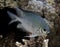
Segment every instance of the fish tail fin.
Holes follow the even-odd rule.
[[[10,24],[17,21],[17,16],[14,14],[8,11],[7,12],[8,14],[11,19],[13,19],[8,23]]]

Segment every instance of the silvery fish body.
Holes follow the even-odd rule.
[[[24,36],[26,37],[30,37],[41,36],[41,35],[49,33],[50,31],[48,24],[44,21],[44,17],[43,19],[42,17],[38,15],[33,12],[30,12],[24,11],[18,8],[15,8],[17,13],[17,16],[14,14],[8,11],[7,13],[9,14],[9,18],[10,16],[12,20],[11,21],[9,24],[13,24],[11,23],[18,21],[22,23],[20,24],[19,25],[18,23],[17,28],[22,28],[22,29],[32,33],[30,36]]]

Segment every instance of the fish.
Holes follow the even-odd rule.
[[[48,25],[44,19],[45,18],[43,18],[39,15],[33,12],[28,12],[30,11],[23,10],[17,7],[15,7],[15,8],[17,15],[14,14],[8,11],[7,12],[10,18],[11,18],[11,22],[10,20],[9,25],[13,23],[14,22],[19,21],[20,22],[17,26],[17,28],[20,28],[26,31],[26,32],[30,32],[33,33],[28,36],[24,36],[27,37],[32,37],[41,36],[45,34],[48,34],[50,31],[49,25]]]

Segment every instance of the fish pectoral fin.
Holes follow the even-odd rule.
[[[24,37],[26,37],[33,38],[39,36],[37,35],[31,35],[27,36]]]
[[[17,27],[18,29],[23,28],[24,29],[23,25],[22,24],[18,24]]]

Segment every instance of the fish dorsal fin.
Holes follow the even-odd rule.
[[[23,10],[22,10],[17,7],[15,8],[17,13],[17,14],[19,17],[23,17],[24,15],[24,14]]]

